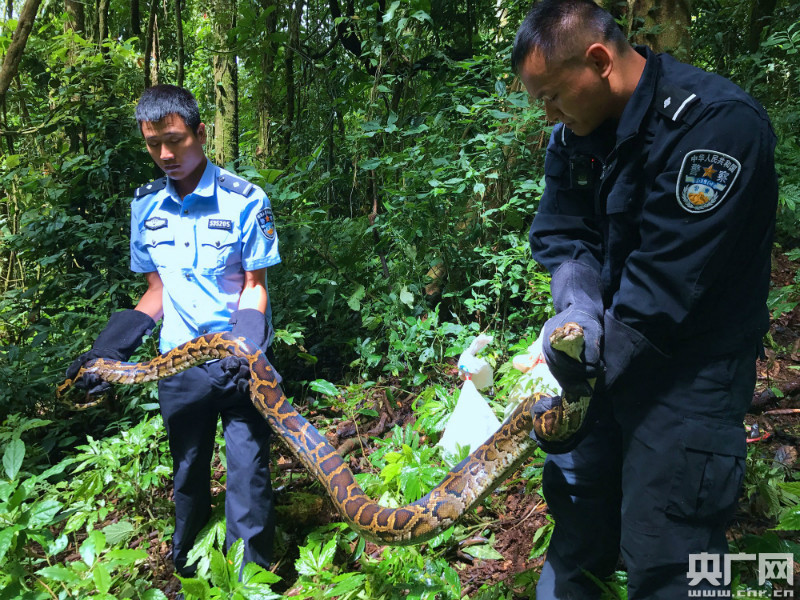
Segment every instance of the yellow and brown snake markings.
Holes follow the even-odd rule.
[[[417,544],[434,537],[479,503],[535,450],[537,443],[529,434],[533,428],[539,437],[550,440],[566,439],[579,428],[588,401],[566,402],[532,422],[531,407],[546,396],[536,395],[520,404],[499,430],[447,474],[444,479],[425,496],[412,504],[396,508],[383,507],[365,494],[338,453],[313,426],[287,401],[263,352],[250,341],[225,332],[201,336],[147,362],[129,363],[98,359],[85,364],[74,379],[67,380],[56,390],[59,397],[82,375],[91,372],[108,382],[126,385],[143,383],[163,378],[210,360],[232,355],[248,358],[251,372],[250,389],[252,402],[278,435],[283,438],[293,453],[321,482],[344,520],[363,537],[380,544],[395,545]],[[575,328],[562,338],[575,343]],[[99,402],[91,402],[78,406],[83,410]]]

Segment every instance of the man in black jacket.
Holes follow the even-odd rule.
[[[609,14],[589,0],[545,0],[534,5],[517,33],[511,62],[532,98],[543,102],[547,118],[555,123],[545,161],[546,188],[529,235],[534,258],[551,272],[555,316],[545,324],[545,335],[569,321],[582,325],[587,340],[584,361],[576,361],[544,344],[548,364],[565,391],[583,392],[589,380],[598,377],[594,423],[587,437],[569,453],[548,455],[544,473],[544,493],[556,523],[536,598],[598,598],[599,590],[588,575],[602,579],[614,571],[620,551],[628,569],[629,599],[673,599],[724,584],[718,577],[689,577],[694,554],[726,554],[725,527],[737,503],[744,471],[745,439],[742,422],[755,385],[755,359],[768,324],[767,297],[777,194],[773,157],[775,137],[764,109],[731,81],[629,43]]]

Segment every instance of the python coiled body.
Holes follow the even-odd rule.
[[[344,520],[363,537],[380,544],[395,545],[417,544],[434,537],[479,503],[535,450],[537,442],[529,436],[532,429],[547,439],[565,438],[581,424],[574,422],[567,403],[533,423],[530,408],[545,397],[536,395],[520,404],[499,430],[447,474],[443,481],[417,502],[397,508],[383,507],[364,493],[340,455],[310,423],[288,402],[279,385],[272,367],[260,349],[250,341],[225,332],[199,337],[145,363],[128,363],[99,359],[87,362],[73,379],[65,381],[56,391],[59,397],[82,375],[92,372],[107,382],[122,384],[138,384],[164,378],[207,361],[233,355],[248,358],[251,373],[250,388],[252,402],[277,434],[283,438],[293,453],[321,482]]]

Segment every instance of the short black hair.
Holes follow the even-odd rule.
[[[579,31],[595,36],[597,40],[611,43],[621,49],[628,44],[627,39],[611,14],[600,7],[592,0],[543,0],[534,4],[519,28],[515,38],[511,59],[512,70],[517,73],[520,66],[534,49],[540,50],[547,64],[565,58],[564,53],[569,52],[579,38]]]
[[[135,110],[135,117],[141,129],[142,122],[158,122],[170,114],[176,114],[181,117],[186,125],[196,134],[201,121],[198,104],[192,93],[187,89],[172,85],[162,84],[145,89],[142,94]]]

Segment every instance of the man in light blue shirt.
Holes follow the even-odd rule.
[[[161,318],[160,349],[162,353],[203,334],[228,330],[250,339],[267,351],[272,337],[271,314],[265,269],[280,262],[272,208],[263,190],[212,164],[204,154],[206,131],[194,97],[185,89],[161,84],[145,90],[135,112],[150,155],[167,176],[136,189],[131,211],[131,270],[145,274],[147,289],[135,308],[113,314],[91,350],[77,359],[66,373],[74,377],[83,362],[99,357],[126,360]],[[188,554],[200,529],[205,525],[211,512],[210,468],[218,416],[222,418],[228,471],[226,495],[227,546],[240,537],[244,541],[245,561],[269,566],[274,530],[272,495],[268,466],[270,428],[251,403],[243,375],[247,376],[246,360],[230,357],[202,365],[159,381],[159,401],[174,462],[175,531],[173,535],[173,559],[177,572],[184,577],[193,575],[196,567],[187,564]],[[106,390],[108,383],[85,377],[79,384],[96,394]]]

